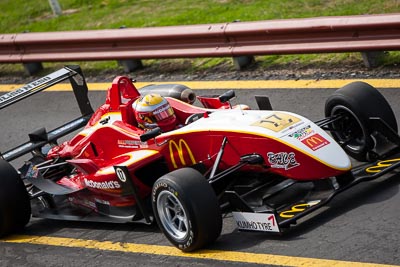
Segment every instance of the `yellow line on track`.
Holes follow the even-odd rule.
[[[400,88],[400,79],[344,79],[342,80],[263,80],[231,81],[185,81],[163,82],[139,82],[135,83],[136,87],[140,88],[146,85],[153,84],[183,84],[193,89],[298,89],[331,88],[339,88],[351,82],[362,80],[377,88]],[[106,90],[111,86],[111,82],[109,83],[88,83],[89,90],[97,91],[98,90],[102,91]],[[48,91],[67,91],[72,89],[68,83],[57,84],[46,90]],[[0,85],[0,92],[5,92],[14,90],[23,86],[22,84],[10,84],[8,85]]]
[[[284,256],[267,254],[214,250],[202,250],[192,253],[184,253],[174,247],[166,246],[139,244],[106,241],[88,240],[58,237],[20,235],[16,235],[0,240],[0,242],[15,243],[23,243],[39,245],[56,246],[78,248],[93,249],[107,251],[115,251],[127,253],[142,253],[147,254],[180,257],[203,259],[210,260],[262,264],[286,266],[296,266],[321,267],[325,266],[346,267],[400,267],[395,265],[388,265],[372,263],[367,263],[344,261],[331,260],[311,258]]]

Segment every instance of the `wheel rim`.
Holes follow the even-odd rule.
[[[188,220],[184,209],[180,201],[174,194],[169,191],[164,191],[159,194],[157,201],[157,210],[160,220],[166,232],[172,237],[177,240],[184,240],[188,233]]]
[[[336,106],[332,111],[332,115],[340,115],[344,118],[337,122],[333,123],[333,128],[336,130],[332,134],[336,137],[338,141],[344,145],[349,149],[353,151],[362,151],[366,149],[368,141],[367,140],[367,135],[366,131],[357,117],[351,110],[344,106]]]

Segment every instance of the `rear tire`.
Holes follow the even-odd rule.
[[[222,227],[222,218],[220,209],[216,195],[212,188],[203,175],[191,168],[182,168],[169,173],[163,176],[156,181],[153,187],[152,196],[152,204],[155,218],[162,231],[171,243],[181,250],[187,252],[199,249],[213,242],[219,237]]]
[[[335,91],[333,95],[328,98],[325,104],[325,116],[329,117],[337,115],[343,115],[343,119],[331,124],[334,131],[331,132],[333,137],[339,144],[343,144],[342,146],[348,155],[359,161],[370,161],[369,153],[376,145],[370,134],[375,130],[370,126],[369,117],[379,117],[385,121],[393,130],[397,132],[397,123],[392,109],[387,101],[379,91],[372,86],[364,82],[353,82]]]
[[[6,161],[0,159],[0,232],[0,237],[22,229],[29,222],[31,215],[31,211],[30,200],[24,184],[16,170]]]

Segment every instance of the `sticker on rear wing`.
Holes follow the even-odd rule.
[[[279,227],[274,214],[272,213],[262,213],[240,212],[232,212],[235,221],[238,229],[243,230],[255,231],[272,232],[280,232]]]
[[[64,68],[47,75],[23,86],[0,96],[0,109],[4,108],[4,107],[8,106],[13,99],[22,99],[26,96],[42,90],[50,86],[52,81],[53,82],[64,77],[68,79],[68,74],[72,75],[72,69]]]

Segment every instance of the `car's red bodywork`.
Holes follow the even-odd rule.
[[[79,67],[65,68],[4,96],[0,101],[0,109],[65,79],[69,78],[83,116],[49,132],[43,129],[30,134],[30,141],[2,154],[1,169],[12,181],[22,179],[27,187],[17,191],[28,199],[21,207],[32,206],[32,211],[26,212],[24,221],[12,214],[7,215],[17,224],[25,225],[29,220],[30,215],[52,219],[115,222],[123,223],[137,221],[152,223],[155,218],[169,240],[185,252],[197,249],[215,240],[221,232],[221,211],[232,212],[239,229],[274,232],[280,232],[316,209],[325,205],[337,194],[363,181],[374,179],[400,166],[399,158],[390,158],[399,152],[400,138],[397,134],[397,125],[391,108],[377,90],[364,83],[356,83],[344,88],[327,100],[327,118],[315,123],[300,115],[284,111],[262,110],[261,106],[271,106],[265,103],[259,106],[261,110],[250,110],[244,105],[231,106],[229,100],[234,94],[197,97],[203,107],[194,105],[194,93],[186,86],[164,85],[137,89],[131,80],[124,76],[117,76],[108,90],[105,102],[94,113],[87,97],[87,87]],[[178,121],[175,130],[163,132],[158,128],[150,130],[141,129],[136,122],[132,103],[146,92],[162,92],[173,109]],[[20,175],[5,163],[29,152],[33,152],[33,158],[20,168]],[[365,108],[354,101],[353,96],[380,101],[380,109]],[[354,168],[348,154],[363,161],[379,160],[358,168]],[[77,129],[82,129],[73,138],[61,144],[56,143],[57,139]],[[0,234],[12,231],[11,227],[0,227]],[[380,160],[390,159],[390,164],[381,164]],[[178,97],[172,88],[179,88]]]
[[[105,104],[99,107],[83,130],[70,140],[58,146],[53,147],[47,155],[47,159],[63,158],[78,169],[73,176],[69,175],[60,179],[56,182],[63,186],[79,190],[69,196],[70,201],[92,208],[96,209],[96,202],[106,202],[111,206],[122,207],[135,205],[137,200],[132,196],[124,197],[121,182],[115,173],[113,166],[126,166],[137,188],[141,198],[146,198],[150,194],[156,175],[152,179],[139,177],[136,173],[146,166],[155,162],[161,163],[153,168],[167,167],[168,171],[201,163],[206,170],[210,170],[214,164],[224,138],[228,140],[224,150],[223,158],[218,167],[219,171],[223,171],[237,164],[243,155],[258,154],[264,156],[264,164],[244,166],[241,170],[264,174],[273,173],[297,180],[305,180],[320,179],[339,175],[346,172],[350,169],[350,165],[343,168],[333,167],[317,159],[312,150],[300,149],[296,143],[301,141],[294,139],[292,144],[256,131],[251,132],[244,126],[248,124],[254,124],[252,116],[245,117],[242,110],[236,110],[234,117],[243,117],[243,130],[226,126],[219,128],[214,128],[213,121],[221,118],[213,119],[215,109],[197,107],[174,98],[166,97],[174,110],[179,122],[176,130],[162,134],[152,139],[142,142],[139,137],[146,131],[137,127],[131,104],[141,95],[134,85],[127,77],[120,76],[115,78],[108,92]],[[289,115],[298,120],[295,124],[290,123],[286,126],[280,127],[279,131],[287,130],[294,131],[312,123],[299,115]],[[223,110],[227,109],[227,104],[219,101],[217,97],[202,97],[202,104],[208,107],[217,107]],[[194,128],[183,124],[190,115],[203,113],[203,125]],[[327,142],[325,150],[334,145],[333,149],[339,149],[329,137],[318,135],[320,140]],[[264,111],[265,114],[257,115],[267,117],[277,113],[270,111]],[[251,127],[263,129],[259,124]],[[230,119],[229,115],[225,113],[226,118]],[[246,113],[253,112],[246,109]],[[342,156],[347,157],[343,152]]]

